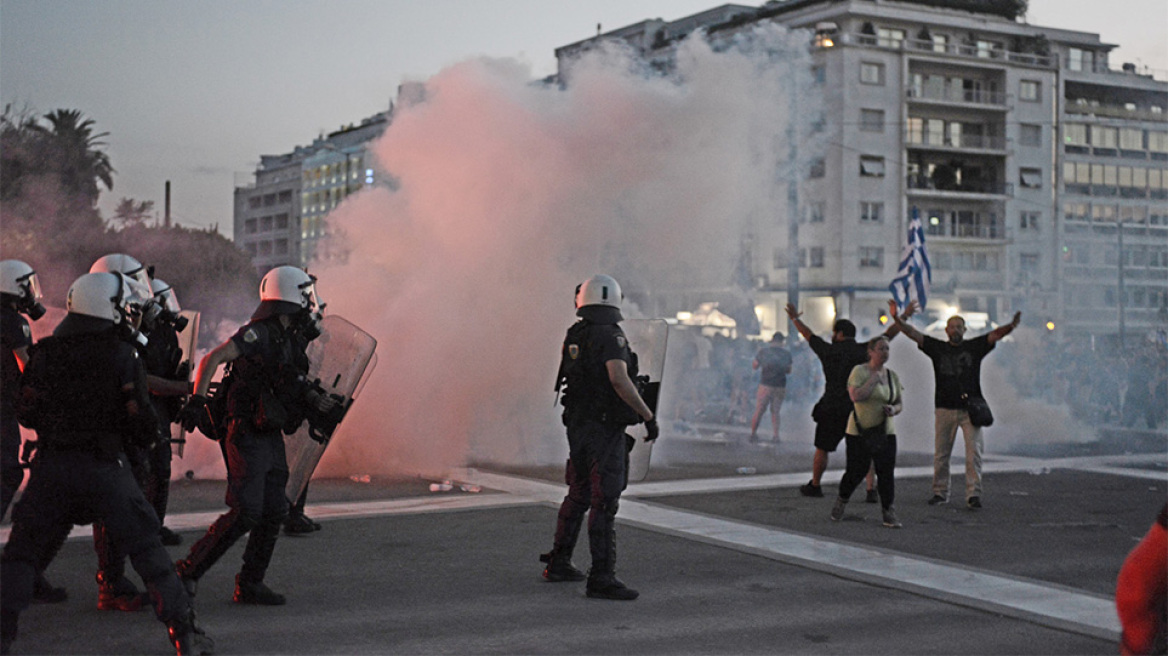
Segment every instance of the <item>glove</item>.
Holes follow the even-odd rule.
[[[647,432],[647,436],[643,439],[647,442],[655,441],[659,436],[659,426],[656,418],[644,422]]]
[[[190,432],[195,430],[198,426],[201,419],[206,413],[207,397],[200,395],[191,395],[180,410],[176,419],[182,426],[185,431]]]

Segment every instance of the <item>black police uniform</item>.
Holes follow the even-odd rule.
[[[568,564],[586,511],[589,515],[588,533],[592,562],[589,578],[590,592],[594,584],[604,585],[614,580],[616,551],[614,526],[620,496],[627,484],[628,448],[625,427],[639,421],[639,417],[616,393],[608,376],[606,362],[619,359],[627,363],[631,378],[636,376],[636,359],[618,322],[621,314],[613,308],[587,306],[579,311],[583,318],[568,330],[563,347],[560,373],[567,385],[563,400],[565,408],[563,416],[569,443],[569,458],[566,469],[566,481],[570,489],[559,510],[553,550],[542,558],[549,563],[548,575]],[[579,580],[571,576],[557,580]]]
[[[16,401],[18,397],[21,373],[15,351],[33,345],[28,321],[16,310],[6,304],[0,307],[0,517],[7,513],[8,508],[23,481],[24,472],[20,462],[21,435],[16,413]]]
[[[289,477],[283,432],[292,432],[304,419],[298,412],[305,402],[306,389],[301,382],[310,365],[304,349],[306,341],[280,323],[278,314],[245,324],[231,339],[242,355],[231,363],[231,383],[227,393],[227,434],[222,444],[228,471],[227,512],[218,518],[203,537],[193,545],[186,559],[178,561],[177,568],[184,581],[197,581],[240,537],[250,532],[237,582],[236,601],[248,601],[240,596],[241,590],[262,583],[282,525],[289,510],[284,491]],[[280,604],[284,599],[267,591],[276,598],[256,603]]]
[[[151,394],[149,398],[158,419],[158,432],[154,440],[148,443],[126,445],[125,452],[133,474],[161,524],[164,518],[168,502],[171,471],[171,452],[169,444],[170,424],[177,412],[181,397],[163,397]],[[125,554],[121,553],[110,539],[103,522],[95,522],[93,526],[95,550],[98,560],[97,581],[101,587],[98,605],[99,609],[137,610],[138,606],[137,589],[125,577]],[[175,380],[183,357],[174,326],[158,323],[146,333],[149,341],[139,351],[146,373]]]
[[[134,347],[121,339],[110,321],[70,313],[50,337],[35,345],[22,380],[22,398],[19,411],[22,423],[37,430],[39,447],[25,494],[15,508],[12,532],[0,558],[3,587],[0,598],[5,646],[16,636],[16,621],[33,596],[33,582],[44,553],[54,550],[73,525],[103,520],[116,547],[128,555],[133,566],[147,586],[158,618],[170,627],[172,640],[187,639],[194,629],[189,600],[158,537],[159,522],[129,470],[123,448],[124,441],[141,442],[152,440],[158,423],[147,397],[144,369]]]

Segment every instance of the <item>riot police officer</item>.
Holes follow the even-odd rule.
[[[651,441],[658,433],[654,414],[642,398],[635,384],[637,361],[620,326],[622,294],[618,281],[606,275],[595,275],[581,284],[575,297],[579,321],[568,330],[563,346],[557,389],[566,384],[562,401],[569,448],[566,479],[570,487],[559,511],[553,549],[540,557],[547,565],[542,576],[550,582],[579,581],[586,577],[571,563],[571,556],[586,510],[589,518],[588,531],[592,561],[585,590],[588,597],[618,600],[636,600],[638,592],[625,586],[615,575],[615,519],[621,494],[627,484],[628,448],[625,427],[645,420]]]
[[[5,515],[16,493],[23,482],[24,472],[20,462],[21,436],[15,410],[21,372],[28,360],[28,350],[32,343],[30,327],[25,315],[34,322],[44,315],[46,308],[39,302],[42,298],[37,275],[29,265],[19,260],[2,260],[0,264],[0,345],[2,349],[0,364],[0,517]]]
[[[0,633],[5,653],[17,635],[17,620],[32,596],[35,573],[43,556],[76,524],[104,521],[113,544],[128,557],[149,591],[158,619],[166,624],[170,639],[178,654],[207,653],[213,645],[195,625],[188,596],[170,564],[169,557],[158,536],[158,520],[127,467],[124,443],[154,441],[158,424],[147,396],[145,373],[135,347],[126,340],[139,338],[130,318],[138,310],[129,278],[117,273],[89,273],[77,279],[68,291],[67,315],[51,336],[35,345],[23,376],[19,421],[37,431],[39,447],[24,497],[15,507],[12,532],[0,558],[0,574],[4,583],[0,596]]]
[[[269,270],[260,283],[260,303],[250,322],[204,357],[198,366],[193,394],[180,415],[186,429],[206,428],[204,421],[209,416],[206,396],[215,370],[223,363],[232,365],[218,394],[226,394],[226,433],[222,443],[228,470],[227,513],[220,516],[175,568],[192,595],[200,578],[241,536],[250,533],[244,552],[242,569],[237,575],[233,601],[246,604],[283,605],[286,597],[271,590],[263,580],[288,511],[285,489],[289,474],[282,432],[292,433],[304,419],[304,407],[311,405],[326,413],[336,401],[304,382],[309,365],[305,350],[309,340],[318,336],[321,305],[316,296],[314,278],[298,267],[284,266]]]
[[[124,274],[138,295],[146,298],[136,319],[146,340],[137,344],[146,372],[146,383],[159,425],[154,439],[126,445],[125,451],[132,473],[159,519],[160,531],[164,544],[175,544],[173,537],[180,537],[161,525],[165,512],[169,489],[170,466],[169,423],[171,416],[156,395],[162,393],[170,395],[187,393],[186,382],[179,384],[164,375],[178,368],[177,361],[181,358],[175,329],[162,321],[166,308],[155,295],[149,269],[133,256],[116,253],[103,256],[93,263],[89,273],[107,272]],[[120,552],[110,539],[103,522],[93,524],[94,545],[98,560],[96,579],[99,585],[98,610],[138,611],[145,600],[137,588],[125,575],[126,555]]]
[[[41,303],[42,295],[37,274],[27,263],[17,260],[0,260],[0,356],[0,518],[5,515],[25,477],[21,461],[21,448],[22,440],[16,410],[22,368],[27,364],[32,341],[30,328],[25,316],[33,321],[40,319],[47,311]],[[36,573],[34,601],[56,604],[67,600],[67,592],[62,588],[52,586],[44,577],[43,570],[58,549],[53,549]]]
[[[161,522],[165,518],[169,497],[172,453],[169,442],[171,423],[175,421],[189,390],[187,363],[183,363],[183,353],[179,343],[179,334],[187,325],[188,319],[180,315],[181,309],[176,294],[171,285],[157,278],[152,278],[151,285],[154,301],[144,312],[142,327],[149,340],[142,354],[147,373],[147,380],[152,402],[159,417],[159,444],[149,451],[149,472],[144,489]],[[183,537],[164,525],[159,530],[164,545],[180,545]]]

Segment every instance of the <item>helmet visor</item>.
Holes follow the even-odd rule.
[[[22,277],[16,280],[17,284],[26,290],[26,298],[29,302],[34,303],[39,302],[43,297],[37,274],[33,271]]]

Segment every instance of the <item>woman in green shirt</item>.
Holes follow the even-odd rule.
[[[848,379],[848,390],[854,406],[846,431],[847,449],[847,467],[839,487],[839,495],[831,512],[831,519],[838,521],[844,514],[845,507],[851,494],[864,478],[870,466],[874,467],[877,478],[877,487],[883,511],[883,525],[890,528],[901,528],[893,507],[895,490],[894,475],[897,447],[892,418],[902,410],[902,389],[899,379],[892,370],[885,367],[889,354],[888,338],[881,336],[870,341],[867,346],[868,362],[855,366]]]

